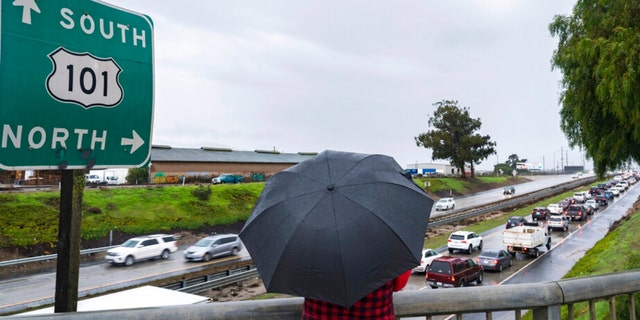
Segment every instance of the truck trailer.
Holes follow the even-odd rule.
[[[551,239],[544,225],[537,222],[525,222],[524,225],[510,228],[503,231],[503,244],[507,247],[507,251],[514,257],[518,252],[529,256],[538,257],[540,254],[540,248],[545,246],[548,251],[551,246]]]

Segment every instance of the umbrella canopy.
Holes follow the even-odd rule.
[[[433,201],[423,190],[404,174],[404,170],[390,156],[350,153],[329,150],[276,174],[268,179],[255,207],[240,234],[268,291],[289,294],[321,300],[344,306],[350,306],[378,287],[418,265]]]

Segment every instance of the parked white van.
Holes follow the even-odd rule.
[[[102,182],[102,181],[99,175],[96,175],[88,174],[86,175],[85,176],[85,183],[88,184],[101,184]]]
[[[105,177],[107,184],[112,185],[120,184],[121,182],[119,181],[117,176],[109,176]]]

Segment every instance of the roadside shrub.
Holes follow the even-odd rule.
[[[89,213],[96,214],[101,214],[102,212],[100,208],[96,207],[91,207],[87,209],[88,214]]]
[[[207,201],[210,199],[212,192],[210,186],[204,187],[202,185],[195,189],[191,192],[194,196],[203,201]]]

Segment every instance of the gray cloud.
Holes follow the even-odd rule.
[[[331,149],[391,155],[402,165],[431,161],[430,151],[415,146],[413,137],[427,130],[427,120],[434,110],[432,103],[445,99],[457,100],[483,121],[482,134],[489,134],[497,144],[498,155],[490,158],[480,168],[489,168],[513,153],[551,168],[554,156],[559,162],[559,149],[568,147],[560,128],[558,99],[560,74],[551,71],[550,58],[558,42],[549,35],[548,26],[555,14],[570,14],[574,0],[514,1],[503,0],[435,1],[179,1],[116,1],[109,2],[150,16],[154,21],[156,84],[154,144],[168,144],[179,147],[222,146],[240,150],[269,149],[291,152]],[[569,152],[569,164],[583,164],[579,150]]]

